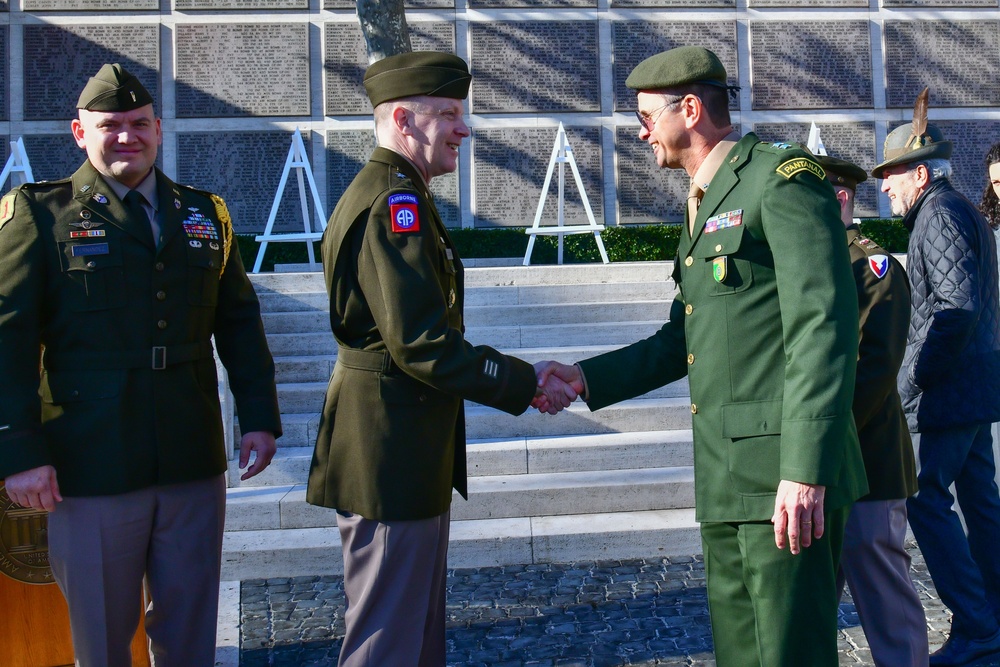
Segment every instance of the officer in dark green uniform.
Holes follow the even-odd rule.
[[[917,479],[913,448],[895,381],[903,359],[910,316],[910,292],[905,270],[893,256],[862,234],[853,217],[856,186],[867,179],[867,172],[851,162],[825,155],[814,158],[824,169],[840,204],[858,294],[860,340],[853,407],[870,492],[853,505],[847,522],[838,585],[842,592],[845,581],[849,585],[876,667],[920,667],[928,665],[928,637],[924,610],[909,575],[910,557],[905,548],[907,525],[906,499],[917,491]]]
[[[156,666],[202,666],[214,664],[227,465],[212,340],[228,371],[242,427],[241,467],[257,452],[246,478],[268,466],[281,430],[274,381],[274,366],[266,344],[257,300],[234,244],[231,223],[224,201],[215,195],[175,184],[154,167],[161,131],[150,94],[136,78],[117,64],[104,66],[82,91],[72,133],[89,158],[70,179],[21,186],[0,199],[0,438],[0,472],[12,501],[48,512],[49,557],[55,577],[68,600],[76,664],[86,667],[128,667],[144,575],[151,601],[146,613],[146,629]],[[39,346],[44,348],[39,382]]]
[[[690,381],[697,519],[701,522],[710,612],[718,666],[832,667],[838,664],[836,575],[847,510],[867,489],[851,408],[858,340],[857,300],[835,197],[821,167],[807,153],[786,143],[770,144],[733,132],[729,117],[726,71],[714,53],[700,47],[680,47],[643,60],[625,82],[638,93],[639,138],[650,144],[659,167],[682,168],[692,177],[691,196],[673,275],[680,290],[665,326],[650,338],[569,367],[552,363],[548,368],[584,391],[589,408],[597,409],[638,395],[687,375]]]
[[[467,496],[463,398],[518,414],[524,411],[536,395],[536,373],[531,365],[485,346],[473,347],[463,339],[463,267],[435,206],[428,184],[433,177],[456,170],[459,144],[469,135],[462,106],[472,80],[465,62],[455,55],[435,52],[413,52],[386,58],[368,67],[364,81],[374,112],[379,147],[339,200],[323,238],[323,258],[333,332],[339,345],[336,367],[328,389],[309,478],[307,501],[337,510],[345,566],[346,630],[339,665],[438,667],[445,664],[445,580],[452,487]],[[549,400],[566,405],[576,394],[560,399],[550,391]]]

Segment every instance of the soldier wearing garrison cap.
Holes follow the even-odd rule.
[[[905,548],[907,528],[906,498],[916,492],[916,474],[913,450],[896,385],[896,377],[902,362],[910,313],[910,292],[904,268],[892,255],[864,236],[853,218],[856,186],[869,178],[866,172],[854,163],[824,154],[814,157],[824,169],[840,204],[859,302],[859,347],[853,408],[870,492],[853,505],[847,523],[838,582],[839,593],[847,582],[877,667],[927,666],[928,644],[925,613],[909,574],[910,557]]]
[[[325,401],[308,483],[307,502],[336,510],[342,542],[347,603],[345,636],[338,664],[349,667],[402,665],[443,666],[445,662],[445,581],[452,488],[467,498],[463,400],[471,400],[518,415],[536,398],[536,375],[532,365],[486,346],[474,346],[463,339],[463,266],[438,212],[429,185],[432,178],[456,170],[459,144],[469,135],[462,106],[472,80],[465,62],[455,55],[437,52],[416,52],[391,56],[369,66],[363,81],[373,106],[378,147],[339,200],[325,232],[322,247],[332,329],[338,344],[337,361]],[[546,388],[548,404],[565,405],[577,395],[554,378]]]
[[[130,649],[144,578],[150,602],[144,614],[149,647],[157,667],[214,665],[227,463],[212,341],[229,372],[242,432],[240,467],[257,453],[244,479],[267,467],[281,431],[272,363],[264,335],[257,298],[243,268],[225,203],[216,195],[174,183],[154,166],[162,132],[149,91],[120,64],[107,64],[89,80],[79,98],[72,133],[88,158],[69,179],[20,186],[0,199],[0,379],[0,475],[13,502],[48,512],[49,558],[54,575],[68,602],[76,664],[82,667],[131,667]]]
[[[1000,302],[995,237],[978,209],[950,184],[952,144],[935,125],[928,124],[929,91],[925,89],[917,98],[912,121],[890,131],[883,148],[884,160],[871,173],[882,180],[881,190],[888,195],[893,214],[901,216],[909,232],[907,270],[912,292],[912,308],[903,364],[898,377],[898,388],[919,458],[918,491],[908,502],[909,523],[940,597],[953,613],[949,640],[929,657],[932,666],[965,664],[989,655],[1000,655],[1000,561],[988,545],[1000,543],[1000,495],[997,490],[991,424],[1000,420]],[[966,526],[954,509],[953,483]]]
[[[732,86],[718,57],[706,48],[686,46],[661,53],[638,64],[625,83],[637,92],[639,139],[648,143],[658,166],[685,170],[691,178],[691,190],[673,275],[680,290],[666,324],[650,338],[570,367],[552,362],[542,373],[554,372],[585,395],[589,407],[594,410],[636,396],[687,375],[690,384],[695,463],[696,518],[700,522],[717,665],[736,665],[833,667],[838,664],[836,574],[844,525],[851,503],[868,490],[851,412],[858,339],[857,299],[836,199],[824,172],[812,156],[791,144],[761,142],[752,132],[741,137],[730,124],[728,90]]]

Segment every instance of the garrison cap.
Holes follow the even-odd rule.
[[[866,171],[852,162],[826,155],[817,155],[813,158],[823,167],[829,181],[833,184],[855,190],[858,184],[867,180],[868,175]]]
[[[655,90],[697,83],[729,88],[725,67],[716,55],[707,49],[695,46],[682,46],[649,57],[636,66],[626,79],[626,87],[636,90]]]
[[[103,65],[97,74],[91,77],[81,93],[77,103],[77,108],[91,111],[110,112],[120,112],[133,110],[154,103],[151,95],[137,78],[126,70],[119,63]]]
[[[451,53],[431,51],[417,51],[390,56],[369,65],[364,77],[364,85],[373,108],[384,102],[405,97],[424,95],[460,99],[467,97],[471,81],[468,65],[463,59]]]
[[[953,150],[953,142],[945,140],[943,134],[940,129],[933,125],[927,124],[923,133],[919,136],[913,131],[914,123],[906,123],[891,131],[885,140],[883,151],[884,161],[875,167],[871,173],[874,178],[883,178],[884,170],[894,166],[936,158],[949,159]]]

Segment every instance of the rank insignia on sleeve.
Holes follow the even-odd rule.
[[[388,199],[393,232],[401,233],[406,232],[416,232],[420,230],[420,223],[418,215],[418,200],[415,194],[404,193],[391,195]]]
[[[825,179],[826,175],[822,167],[813,161],[806,158],[794,158],[783,163],[777,167],[776,172],[788,179],[798,173],[805,171],[814,175],[821,180]]]
[[[889,259],[886,255],[879,254],[868,256],[868,266],[878,279],[882,279],[886,274],[889,266]]]
[[[4,196],[0,201],[0,229],[5,224],[12,219],[14,215],[16,194],[12,192]]]
[[[497,362],[489,359],[484,362],[483,374],[496,380],[499,370],[499,366]]]

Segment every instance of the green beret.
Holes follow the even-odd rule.
[[[867,172],[857,165],[851,162],[826,155],[817,155],[813,157],[823,168],[829,181],[833,184],[855,190],[858,184],[867,180]]]
[[[913,123],[906,123],[893,130],[887,137],[884,143],[883,153],[884,161],[875,167],[870,174],[876,178],[883,178],[884,170],[894,166],[936,158],[945,159],[950,158],[953,148],[952,142],[944,140],[943,133],[935,126],[927,124],[925,130],[921,136],[916,136],[913,130]]]
[[[472,77],[465,61],[456,55],[443,52],[423,51],[405,53],[387,57],[368,66],[364,78],[364,85],[373,108],[386,101],[407,97],[423,95],[463,99],[467,97]]]
[[[153,103],[153,98],[139,80],[120,65],[121,64],[104,64],[97,74],[89,79],[78,100],[77,108],[91,111],[110,112],[121,112],[133,110]]]
[[[660,53],[646,59],[633,69],[626,80],[626,87],[636,90],[655,90],[696,83],[705,84],[728,88],[727,74],[724,66],[714,53],[705,48],[693,46],[683,46]]]

